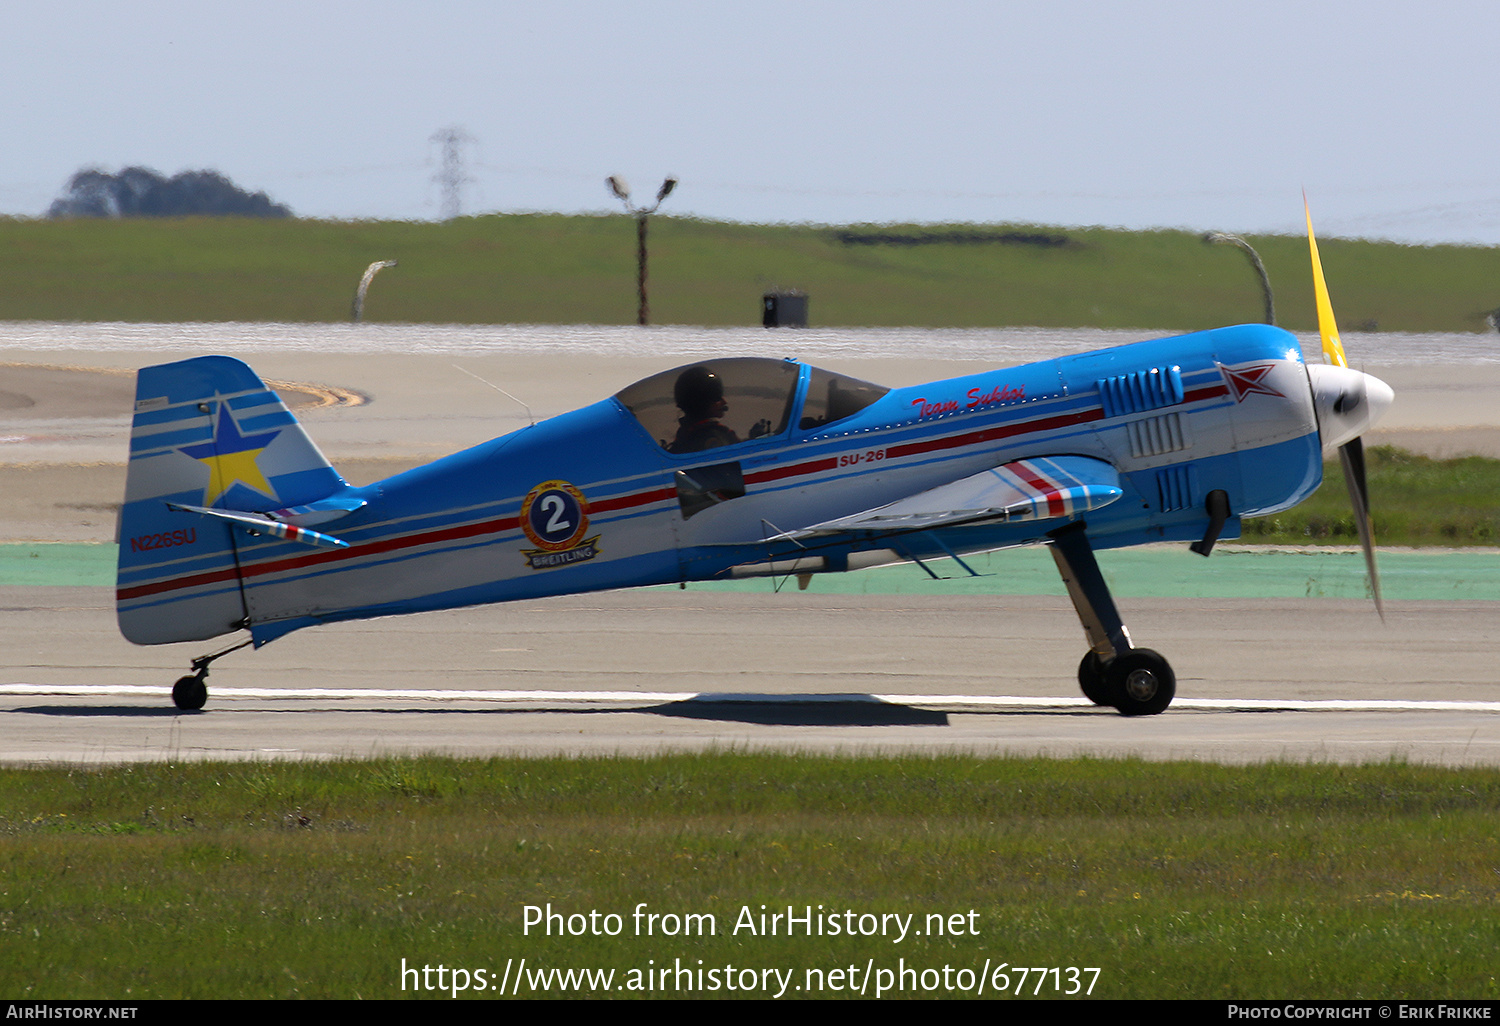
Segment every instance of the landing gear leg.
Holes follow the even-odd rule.
[[[1175,676],[1165,658],[1151,650],[1134,647],[1099,569],[1083,522],[1076,522],[1051,534],[1050,548],[1091,647],[1079,666],[1078,678],[1084,694],[1097,705],[1110,705],[1126,716],[1158,714],[1167,708],[1175,694]]]
[[[207,695],[206,681],[210,665],[214,660],[253,643],[253,641],[247,641],[222,651],[193,659],[191,664],[194,673],[179,679],[173,686],[172,695],[174,704],[179,710],[192,711],[201,710],[206,703]]]

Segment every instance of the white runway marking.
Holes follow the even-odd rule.
[[[1094,708],[1086,698],[964,695],[924,695],[824,693],[778,694],[693,692],[327,688],[286,689],[280,688],[227,687],[210,689],[212,703],[240,700],[330,700],[467,702],[572,707],[581,705],[637,708],[679,702],[785,704],[840,703],[879,703],[949,711]],[[1171,709],[1212,711],[1389,712],[1457,712],[1500,713],[1500,702],[1462,701],[1208,699],[1177,698]],[[112,696],[170,700],[169,688],[139,685],[40,685],[19,683],[0,685],[0,695],[90,698]]]

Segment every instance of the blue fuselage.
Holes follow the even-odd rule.
[[[978,551],[1039,541],[1059,524],[1035,522],[947,528],[893,537],[857,534],[813,541],[770,540],[807,525],[844,517],[1019,459],[1069,455],[1093,457],[1117,469],[1124,495],[1087,515],[1088,532],[1097,548],[1199,538],[1205,529],[1205,495],[1222,489],[1233,513],[1225,536],[1237,536],[1238,517],[1270,514],[1306,499],[1321,481],[1320,442],[1300,350],[1292,335],[1265,326],[1242,326],[1146,342],[892,390],[849,417],[802,428],[811,369],[800,365],[791,410],[781,431],[692,453],[674,454],[614,397],[346,494],[366,504],[327,528],[350,547],[315,551],[265,537],[237,541],[238,576],[221,587],[242,589],[248,624],[258,643],[321,622],[602,589],[714,579],[817,551],[831,571],[875,561]],[[171,604],[174,591],[202,592],[184,573],[182,590],[157,582],[147,601]]]

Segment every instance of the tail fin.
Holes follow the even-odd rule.
[[[140,645],[206,639],[247,626],[248,615],[239,572],[238,545],[243,538],[234,518],[207,516],[181,506],[255,513],[281,512],[323,500],[347,487],[277,395],[245,364],[229,357],[209,356],[139,370],[124,502],[121,510],[117,597],[118,622],[125,638]]]

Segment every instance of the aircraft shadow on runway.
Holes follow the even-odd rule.
[[[855,726],[950,725],[947,713],[884,701],[874,696],[859,694],[800,695],[740,694],[701,694],[685,700],[635,708],[551,710],[568,714],[634,712],[689,719],[728,721],[774,726]],[[204,714],[198,711],[182,711],[173,707],[111,706],[48,706],[19,707],[15,712],[64,717],[169,717]],[[356,710],[360,712],[404,713],[516,713],[536,710],[454,708],[450,707],[411,707],[398,709]]]
[[[715,694],[705,693],[686,700],[642,708],[637,711],[673,717],[784,726],[867,726],[922,725],[946,726],[950,723],[946,713],[884,701],[872,695],[849,694],[831,695]]]
[[[162,706],[41,706],[19,707],[13,710],[16,713],[26,713],[40,715],[66,717],[93,717],[108,716],[131,717],[163,717],[170,718],[184,715],[184,711],[169,705]],[[192,711],[192,715],[197,715],[199,711]]]

